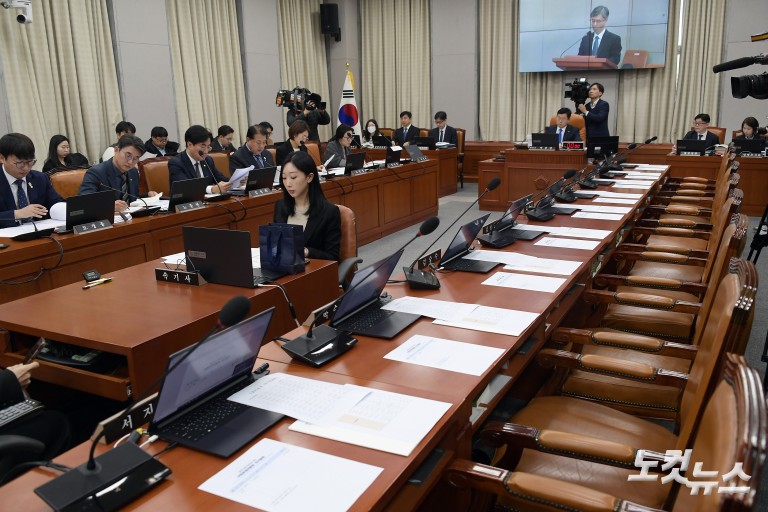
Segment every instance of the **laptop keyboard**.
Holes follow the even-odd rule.
[[[218,428],[225,423],[233,416],[245,410],[248,406],[235,402],[227,400],[227,397],[251,384],[252,379],[243,379],[243,381],[215,398],[207,402],[163,428],[164,433],[190,441],[197,441]]]
[[[31,414],[36,413],[42,410],[43,406],[40,402],[31,399],[27,399],[23,401],[0,410],[0,427],[2,427],[12,423],[19,419]]]
[[[353,332],[364,331],[368,330],[375,325],[379,324],[384,320],[396,313],[395,311],[384,310],[377,307],[370,307],[358,313],[351,318],[335,326],[337,328],[343,331]]]
[[[478,264],[475,260],[469,260],[461,258],[458,258],[446,264],[446,268],[458,270],[472,270],[476,268]]]

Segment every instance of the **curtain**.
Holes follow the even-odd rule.
[[[429,128],[432,124],[431,97],[431,61],[429,0],[361,0],[360,5],[362,52],[361,93],[362,119],[375,118],[381,127],[400,127],[399,112],[406,110],[413,113],[413,125]]]
[[[329,81],[326,55],[325,38],[320,29],[320,8],[321,0],[278,0],[279,37],[281,80],[281,89],[307,88],[312,92],[320,95],[329,105],[334,104],[329,95]],[[332,128],[335,117],[330,110],[332,124],[318,126],[318,132],[321,141],[329,140],[332,135]],[[283,108],[283,115],[286,119],[288,110]]]
[[[34,141],[40,169],[46,157],[50,138],[59,133],[70,137],[72,151],[85,154],[90,161],[97,161],[106,147],[114,142],[114,125],[122,119],[122,114],[107,6],[103,0],[84,0],[69,2],[49,0],[38,0],[32,3],[33,24],[19,25],[15,20],[16,10],[0,12],[0,55],[2,59],[11,130],[26,134]]]
[[[231,125],[235,130],[235,145],[244,142],[248,123],[238,24],[235,0],[167,0],[169,31],[179,131],[185,131],[190,125],[199,124],[205,126],[215,134],[220,125]]]

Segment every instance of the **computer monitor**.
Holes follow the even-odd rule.
[[[366,153],[364,152],[357,152],[347,155],[345,166],[344,174],[348,176],[352,174],[355,170],[356,171],[363,169],[365,163]]]
[[[590,137],[587,142],[587,157],[590,158],[604,159],[618,152],[619,138],[618,136],[609,136],[607,137]]]
[[[400,163],[401,150],[394,150],[390,147],[388,147],[386,156],[385,163],[387,167],[399,165]]]
[[[373,135],[372,137],[372,141],[375,147],[387,147],[391,146],[391,139],[383,135]]]
[[[733,142],[734,149],[737,154],[745,153],[754,154],[764,153],[766,146],[766,140],[762,139],[734,139]]]
[[[535,149],[538,148],[555,149],[555,150],[559,149],[558,135],[555,133],[532,133],[531,140],[531,145],[530,147]]]
[[[88,194],[71,196],[66,199],[66,230],[72,230],[75,226],[88,223],[106,220],[113,221],[115,212],[115,192],[110,190]]]
[[[169,212],[176,212],[176,205],[197,201],[202,201],[205,197],[205,193],[208,182],[208,178],[194,178],[192,179],[174,181],[171,185],[170,190],[170,197],[168,209]]]
[[[418,136],[420,137],[415,137],[412,144],[421,147],[425,147],[430,150],[436,149],[436,143],[435,139],[429,136],[424,137]]]
[[[276,170],[276,167],[272,166],[250,170],[248,175],[244,192],[247,193],[251,191],[267,188],[272,188],[273,183]]]
[[[676,155],[704,155],[709,146],[707,140],[689,139],[679,139],[676,144]]]

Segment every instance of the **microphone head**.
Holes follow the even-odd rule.
[[[418,236],[422,236],[427,235],[433,232],[438,227],[440,222],[438,217],[433,216],[424,221],[420,226]]]
[[[251,307],[250,301],[245,296],[235,296],[226,303],[222,308],[220,312],[219,321],[222,326],[227,327],[234,325],[245,319],[249,312]]]
[[[574,169],[569,169],[564,173],[563,178],[567,180],[570,179],[577,174],[578,171]]]
[[[638,144],[632,143],[627,146],[627,150],[632,150],[636,148]]]
[[[649,143],[654,141],[658,139],[658,137],[657,136],[653,136],[650,140],[649,138]]]
[[[487,190],[491,191],[498,187],[501,183],[501,179],[498,177],[494,177],[494,178],[490,180],[486,186]]]
[[[200,155],[201,157],[204,156],[204,151],[202,150],[198,150],[199,157]]]

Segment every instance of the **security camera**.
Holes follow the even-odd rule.
[[[21,24],[28,24],[32,23],[32,13],[31,0],[3,0],[0,4],[3,8],[8,9],[12,8],[20,10],[16,18],[17,22]]]

